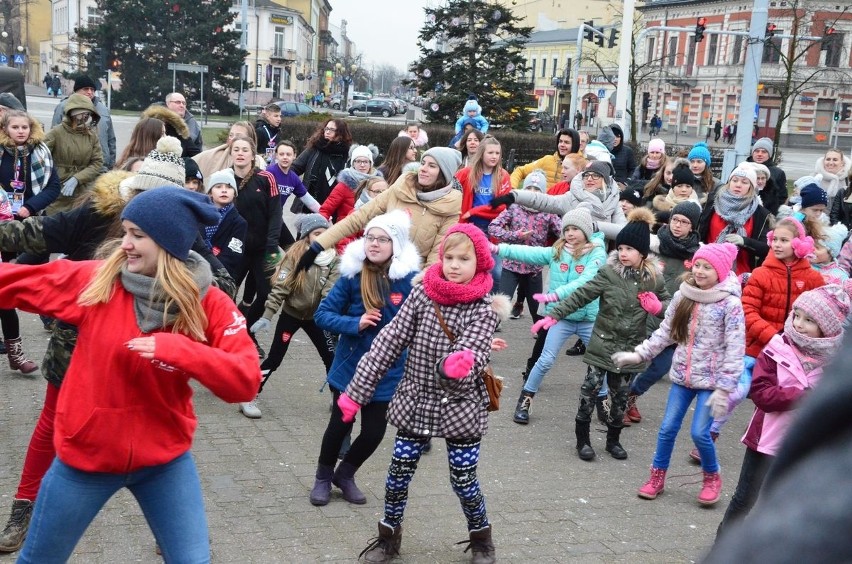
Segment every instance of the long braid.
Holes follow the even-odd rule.
[[[250,171],[242,180],[238,188],[238,193],[242,191],[243,189],[248,183],[256,173],[259,169],[253,166]]]

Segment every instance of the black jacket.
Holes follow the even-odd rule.
[[[22,168],[23,177],[21,180],[25,183],[24,198],[24,206],[32,215],[36,215],[47,207],[59,197],[61,188],[58,171],[56,167],[48,180],[47,184],[38,194],[34,194],[32,190],[30,164]],[[0,157],[0,183],[4,191],[11,192],[10,181],[14,179],[15,167],[15,158],[0,146],[1,159]]]
[[[267,121],[261,118],[255,121],[255,130],[258,141],[257,150],[257,154],[268,158],[271,153],[274,152],[274,148],[277,142],[281,139],[280,128],[275,128]]]
[[[769,211],[760,204],[752,215],[753,221],[752,231],[748,237],[744,237],[744,247],[748,253],[752,270],[762,263],[769,251],[769,245],[767,241],[767,235],[771,228],[770,222],[771,218]],[[708,197],[699,220],[698,233],[700,241],[704,243],[715,243],[708,240],[710,223],[715,211],[715,198],[718,192],[718,187]]]
[[[237,185],[241,186],[236,201],[236,207],[239,213],[247,223],[247,231],[244,251],[247,255],[262,252],[277,252],[282,222],[282,205],[275,179],[270,172],[256,169],[247,184],[242,187],[242,178],[235,174]]]
[[[344,169],[348,156],[349,146],[338,142],[329,143],[323,139],[316,144],[304,150],[292,164],[291,169],[298,175],[303,175],[302,181],[312,196],[322,205],[336,183],[336,177],[339,172]]]
[[[776,198],[779,203],[779,206],[787,201],[788,197],[787,182],[786,173],[771,160],[761,163],[769,169],[771,180],[773,181],[776,193]],[[746,162],[754,162],[751,156],[749,156]],[[777,207],[776,209],[773,213],[777,212]]]
[[[229,211],[225,214],[210,242],[212,252],[219,260],[234,278],[243,259],[244,246],[248,225],[234,206]]]

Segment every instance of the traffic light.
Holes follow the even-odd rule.
[[[595,42],[597,46],[603,47],[605,39],[603,32],[603,28],[595,28],[598,33],[595,34]]]
[[[843,103],[842,106],[840,119],[844,121],[849,120],[852,115],[852,104],[848,103]]]
[[[704,33],[706,29],[706,16],[697,18],[694,36],[695,43],[700,43],[704,37]]]
[[[594,24],[593,20],[589,20],[584,22],[585,25],[584,30],[584,39],[587,41],[594,41],[594,34],[591,28],[593,28]]]
[[[612,28],[610,31],[610,35],[608,41],[608,48],[612,48],[616,46],[618,38],[620,31],[616,28]]]
[[[775,34],[777,29],[777,25],[773,23],[767,23],[766,28],[765,34],[765,38],[770,38],[774,37]]]
[[[840,112],[836,111],[834,113],[834,121],[837,122],[840,120]]]
[[[646,92],[645,91],[642,95],[642,106],[643,110],[646,110],[650,108],[651,104],[651,98],[650,93]]]
[[[90,61],[95,71],[102,72],[106,69],[106,63],[103,49],[99,47],[95,47],[91,49],[91,57]]]

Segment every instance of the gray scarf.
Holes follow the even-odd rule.
[[[727,223],[726,227],[721,231],[715,242],[720,243],[725,242],[726,236],[734,233],[744,237],[749,236],[745,230],[744,225],[752,216],[760,204],[759,199],[752,194],[751,196],[742,197],[738,197],[731,194],[726,186],[720,189],[714,203],[715,212]]]
[[[154,278],[139,274],[128,272],[124,266],[120,272],[122,286],[134,297],[134,310],[139,328],[146,333],[171,326],[175,321],[179,313],[176,304],[172,303],[168,311],[165,306],[167,296]],[[200,291],[200,298],[204,297],[213,280],[210,265],[198,254],[191,250],[186,262]]]

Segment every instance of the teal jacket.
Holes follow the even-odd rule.
[[[554,251],[552,247],[538,247],[509,244],[499,244],[499,257],[537,265],[549,266],[550,271],[548,293],[556,292],[560,300],[564,300],[576,290],[594,278],[598,271],[606,262],[607,257],[604,247],[604,238],[602,233],[594,233],[592,237],[592,248],[576,260],[571,253],[563,250],[558,260],[554,259]],[[564,318],[576,322],[587,321],[594,322],[599,312],[599,300],[595,299]],[[549,313],[558,302],[544,304],[545,316]]]

